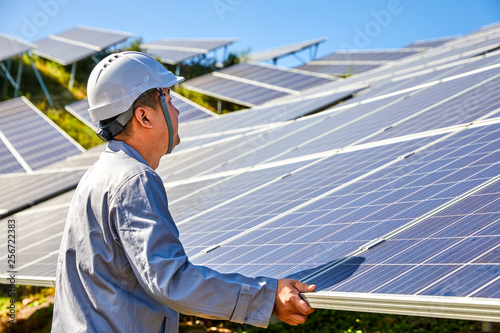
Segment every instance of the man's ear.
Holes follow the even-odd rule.
[[[147,128],[152,128],[153,126],[149,118],[149,112],[151,111],[143,107],[137,107],[134,112],[134,117],[135,119],[138,123],[138,125]]]

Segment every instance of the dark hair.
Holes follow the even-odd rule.
[[[136,108],[146,106],[155,109],[159,104],[158,91],[155,87],[145,92],[138,97],[134,102],[132,106],[134,113]],[[121,132],[116,134],[124,138],[129,138],[132,134],[132,117],[127,123],[124,128]]]

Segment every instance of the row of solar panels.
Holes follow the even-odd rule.
[[[435,67],[440,64],[444,65],[459,58],[466,59],[500,47],[500,34],[493,29],[477,32],[465,37],[450,38],[427,42],[417,42],[399,50],[361,51],[347,51],[334,53],[310,62],[295,69],[287,69],[275,66],[271,67],[252,62],[243,63],[187,81],[182,85],[187,88],[210,96],[248,106],[262,105],[270,101],[282,100],[296,96],[317,93],[322,89],[326,91],[335,87],[341,87],[347,84],[359,83],[369,84],[373,81],[380,81],[381,79]],[[349,76],[348,82],[334,76]]]
[[[179,128],[183,142],[172,155],[164,158],[157,171],[163,179],[169,198],[169,207],[180,230],[182,242],[192,261],[226,272],[298,278],[318,285],[319,292],[303,295],[316,307],[347,309],[354,303],[366,310],[490,321],[500,321],[500,258],[498,248],[500,237],[499,181],[500,177],[500,99],[497,92],[500,86],[500,55],[496,38],[500,33],[500,26],[492,26],[422,53],[402,59],[348,79],[322,84],[282,98],[276,102],[225,116],[186,123]],[[0,203],[16,198],[5,211],[14,211],[26,201],[41,201],[40,197],[52,192],[53,198],[7,217],[18,221],[19,249],[18,282],[39,285],[53,285],[59,244],[72,192],[59,193],[75,184],[103,148],[99,146],[91,152],[75,156],[31,174],[20,175],[11,188],[2,190]],[[329,107],[333,103],[357,92],[368,83],[369,87],[341,105]],[[21,188],[33,189],[29,194]]]
[[[33,43],[29,43],[10,36],[0,34],[0,61],[19,55],[30,50],[41,56],[52,60],[64,65],[68,65],[85,58],[89,57],[118,43],[123,42],[134,35],[129,33],[92,27],[78,26],[40,40]],[[140,47],[148,53],[158,57],[162,62],[173,65],[179,64],[185,61],[208,53],[227,46],[237,41],[237,38],[221,38],[217,39],[165,39],[141,44]],[[267,51],[250,54],[250,58],[260,61],[281,57],[313,46],[317,46],[327,38],[303,42]]]
[[[69,65],[83,59],[91,56],[114,45],[125,41],[134,35],[129,33],[82,26],[80,26],[50,36],[34,43],[29,43],[10,36],[0,34],[0,61],[19,55],[30,50],[40,56],[57,62],[63,65]],[[205,54],[220,47],[224,47],[236,41],[238,39],[165,39],[159,41],[141,45],[152,54],[159,57],[165,62],[171,64],[176,64],[197,56]]]

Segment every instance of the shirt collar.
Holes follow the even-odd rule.
[[[109,152],[125,154],[131,157],[144,164],[149,166],[145,159],[142,156],[142,155],[129,145],[121,141],[115,140],[111,140],[107,142],[106,151],[107,152]]]

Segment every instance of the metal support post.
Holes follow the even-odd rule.
[[[293,56],[301,62],[303,63],[301,64],[306,64],[306,61],[305,61],[301,58],[295,53],[292,53]]]
[[[73,88],[75,78],[76,70],[76,62],[75,62],[72,64],[71,73],[69,84],[69,90],[72,90]]]
[[[10,75],[11,65],[11,60],[10,57],[7,61],[6,72],[7,70],[8,74],[6,74],[4,81],[4,87],[7,87],[9,79],[8,80],[8,75]],[[5,73],[5,70],[4,71]]]
[[[227,59],[228,55],[228,47],[226,44],[224,47],[223,59],[222,57],[223,61],[222,60],[223,64],[225,62],[229,59]]]
[[[318,49],[319,47],[319,43],[314,45],[312,45],[314,46],[310,49],[312,53],[310,56],[311,61],[314,60],[316,60],[317,56]]]
[[[16,87],[16,83],[12,76],[11,75],[7,67],[1,62],[0,63],[0,67],[3,71],[5,75],[8,80],[12,85],[15,89]]]
[[[221,100],[217,100],[217,113],[220,114],[222,113]]]
[[[22,58],[23,58],[22,54],[19,58],[19,62],[17,74],[15,90],[14,95],[14,97],[18,97],[20,86],[23,69],[23,66],[24,62]]]
[[[33,60],[29,54],[28,56],[29,60],[34,72],[45,95],[50,106],[53,108],[55,107],[53,102],[48,91],[40,74],[36,66],[35,65]]]

